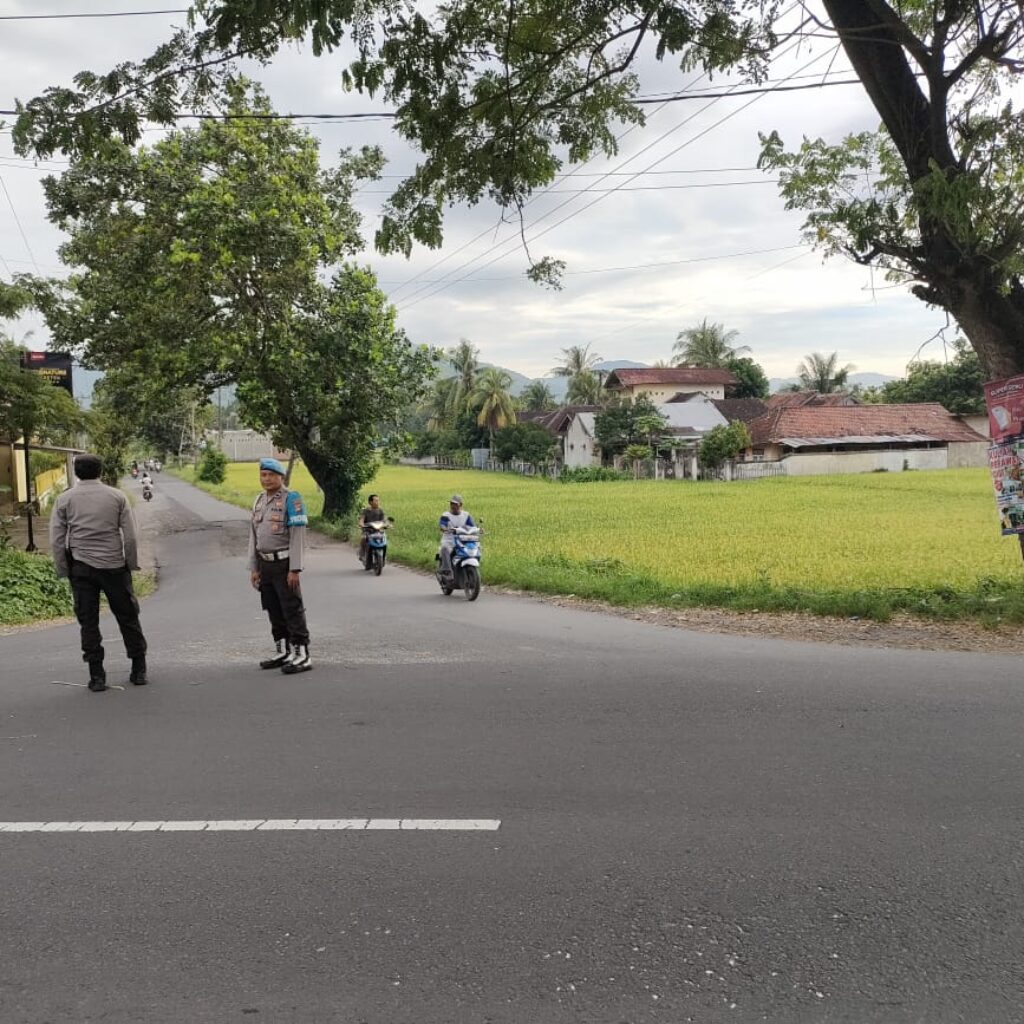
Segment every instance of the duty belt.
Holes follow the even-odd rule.
[[[289,551],[285,550],[280,551],[268,552],[257,551],[258,557],[265,561],[271,562],[281,560],[287,560],[289,557]]]

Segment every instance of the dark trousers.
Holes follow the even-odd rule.
[[[268,612],[274,641],[286,639],[294,646],[299,644],[308,646],[309,640],[301,589],[291,590],[287,584],[289,565],[288,559],[268,562],[260,559],[260,590],[262,607]]]
[[[147,646],[139,620],[139,605],[133,591],[131,575],[128,569],[101,569],[73,560],[70,571],[70,579],[76,616],[80,625],[83,659],[90,663],[102,663],[104,656],[99,620],[101,594],[105,595],[109,606],[118,624],[129,658],[141,657],[146,654]]]

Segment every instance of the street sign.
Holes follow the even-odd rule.
[[[72,377],[72,358],[70,354],[45,351],[28,351],[23,354],[21,361],[22,368],[32,371],[49,380],[51,384],[63,388],[73,396]]]

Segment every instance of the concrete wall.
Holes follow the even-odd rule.
[[[211,431],[206,434],[207,441],[220,447],[231,462],[253,461],[266,457],[272,457],[286,462],[290,453],[275,448],[272,441],[268,436],[252,430],[229,430],[224,432]]]
[[[951,443],[948,448],[948,468],[988,468],[988,453],[989,441],[973,443]]]
[[[787,476],[864,473],[884,469],[891,472],[902,472],[905,460],[911,470],[945,469],[948,465],[948,456],[946,448],[932,449],[911,449],[887,451],[792,454],[785,457],[784,463]]]

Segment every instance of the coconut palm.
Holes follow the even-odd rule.
[[[562,363],[552,368],[550,372],[553,376],[573,378],[584,372],[592,372],[601,359],[599,355],[590,352],[590,344],[580,346],[571,346],[561,350],[563,359]]]
[[[514,401],[509,391],[512,384],[512,377],[505,371],[496,367],[487,367],[478,376],[472,398],[473,407],[479,406],[477,421],[479,426],[488,428],[492,448],[494,432],[515,422],[516,418]]]
[[[802,360],[797,369],[802,389],[814,391],[825,394],[837,392],[845,387],[849,375],[856,367],[852,364],[847,364],[840,368],[838,364],[838,352],[827,355],[817,352],[812,352]]]
[[[472,394],[475,390],[477,375],[479,371],[479,349],[468,340],[463,338],[448,353],[448,359],[455,373],[458,384],[453,403],[456,413],[460,412],[469,407]]]
[[[575,405],[602,405],[603,393],[603,382],[600,373],[592,370],[584,370],[571,378],[567,389],[567,403]]]
[[[673,347],[673,357],[675,366],[706,367],[725,367],[728,361],[742,353],[751,351],[748,346],[736,346],[732,343],[738,336],[738,331],[734,330],[726,331],[723,324],[711,323],[705,318],[698,326],[681,330]]]
[[[427,416],[428,427],[433,430],[446,428],[451,426],[456,414],[455,404],[458,390],[459,378],[450,377],[436,380],[426,398],[424,405]]]
[[[524,389],[520,396],[520,404],[525,411],[534,412],[545,412],[555,408],[556,402],[553,394],[547,383],[542,380],[535,380]]]

